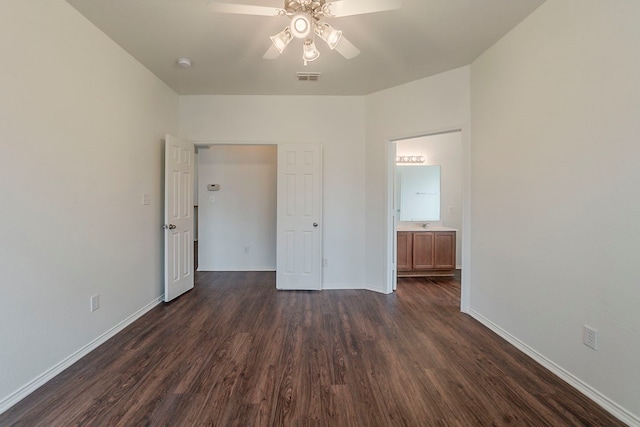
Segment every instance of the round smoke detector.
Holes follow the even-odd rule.
[[[192,65],[192,63],[190,59],[186,58],[179,58],[177,61],[178,66],[182,68],[190,68]]]

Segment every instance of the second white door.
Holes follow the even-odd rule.
[[[320,144],[283,144],[278,146],[277,211],[277,261],[276,288],[284,290],[321,290],[322,276],[322,153]]]

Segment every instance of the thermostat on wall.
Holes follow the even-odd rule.
[[[218,184],[208,184],[207,187],[208,190],[211,191],[219,191],[220,189],[220,185]]]

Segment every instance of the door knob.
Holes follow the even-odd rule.
[[[177,226],[173,224],[164,224],[163,227],[163,229],[168,230],[166,229],[172,230],[177,228]]]
[[[317,228],[318,227],[318,223],[315,223],[314,221],[313,226],[313,227]]]

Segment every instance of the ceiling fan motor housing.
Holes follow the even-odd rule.
[[[307,13],[313,20],[317,21],[321,19],[325,16],[324,10],[325,0],[285,0],[285,9],[288,14]]]

